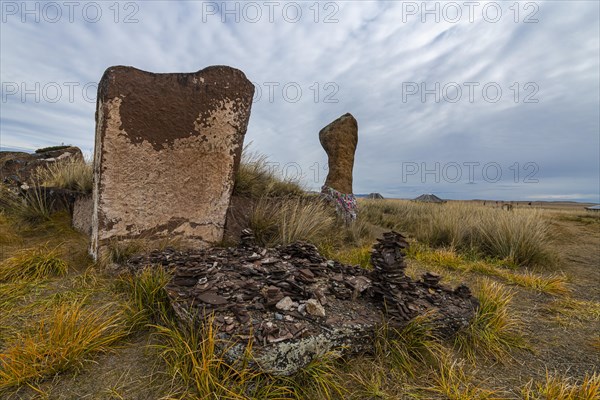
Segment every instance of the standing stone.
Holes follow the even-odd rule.
[[[347,220],[352,220],[356,218],[356,200],[353,195],[352,180],[352,174],[354,162],[354,157],[358,141],[358,130],[357,121],[351,114],[347,113],[334,121],[322,129],[319,133],[319,139],[328,156],[328,165],[329,171],[324,185],[322,191],[326,198],[335,202],[338,211],[342,213]]]
[[[99,84],[96,117],[92,235],[91,251],[94,257],[101,255],[104,247],[112,241],[143,239],[149,241],[175,237],[185,247],[196,247],[222,240],[226,214],[232,191],[235,172],[239,164],[254,92],[254,87],[241,71],[227,66],[212,66],[194,73],[172,73],[158,74],[142,71],[132,67],[116,66],[106,70]]]

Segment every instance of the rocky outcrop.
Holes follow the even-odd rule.
[[[116,239],[123,241],[138,239],[159,240],[166,237],[178,239],[183,246],[198,247],[222,240],[226,214],[232,192],[234,175],[240,160],[244,137],[249,119],[254,87],[241,71],[225,66],[210,67],[194,73],[155,74],[128,67],[119,66],[107,69],[99,84],[96,121],[96,141],[94,159],[94,212],[92,224],[92,254],[97,257],[106,243]]]
[[[34,153],[16,152],[0,152],[0,182],[10,186],[19,187],[23,185],[29,186],[33,184],[34,175],[35,169],[60,161],[72,160],[74,159],[83,161],[83,155],[79,148],[72,146],[60,146],[52,148],[40,149]]]
[[[247,342],[252,339],[253,359],[256,367],[273,374],[286,375],[292,374],[323,353],[335,349],[341,349],[348,354],[372,350],[375,333],[384,318],[394,327],[401,327],[417,315],[435,310],[437,329],[444,335],[451,335],[468,324],[473,315],[477,304],[467,288],[462,286],[455,290],[439,285],[439,276],[427,274],[417,282],[405,276],[403,254],[408,245],[401,235],[393,232],[386,234],[373,249],[372,262],[375,268],[371,271],[325,259],[313,245],[301,242],[274,248],[262,248],[254,245],[251,232],[246,230],[238,247],[198,250],[182,252],[170,249],[132,258],[127,264],[130,269],[136,272],[149,265],[167,267],[174,275],[167,289],[173,307],[180,319],[206,321],[212,314],[219,337],[225,341],[230,362],[242,359]]]

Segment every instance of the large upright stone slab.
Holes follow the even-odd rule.
[[[353,193],[352,183],[353,179],[352,175],[354,162],[354,158],[358,140],[358,125],[356,120],[350,113],[346,113],[319,131],[319,137],[321,144],[328,156],[328,175],[324,184],[342,193],[349,194]]]
[[[328,167],[329,171],[326,180],[322,189],[322,194],[335,205],[339,213],[349,222],[355,220],[357,216],[357,203],[353,193],[353,175],[354,158],[358,140],[358,125],[356,120],[350,113],[346,113],[319,131],[319,139],[321,144],[328,156]]]
[[[92,232],[92,254],[97,258],[111,241],[176,239],[185,247],[199,247],[222,240],[226,214],[233,186],[235,172],[239,164],[255,88],[240,70],[224,66],[212,66],[194,73],[177,73],[155,74],[129,67],[117,66],[106,70],[100,82],[97,99]]]

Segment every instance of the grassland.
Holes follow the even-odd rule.
[[[359,221],[349,227],[337,220],[325,203],[302,196],[293,182],[278,185],[258,164],[243,171],[246,188],[240,192],[254,199],[249,222],[262,243],[270,245],[298,240],[312,240],[327,257],[369,268],[369,247],[380,233],[393,228],[409,236],[408,273],[414,277],[425,271],[438,271],[449,286],[467,282],[481,303],[474,321],[454,339],[436,337],[428,315],[420,316],[398,332],[383,325],[374,341],[373,352],[344,360],[335,354],[326,354],[293,377],[277,378],[248,369],[247,364],[228,365],[217,351],[218,338],[207,323],[201,331],[175,322],[163,287],[170,277],[161,270],[149,268],[137,276],[113,274],[87,257],[88,239],[71,229],[68,215],[59,213],[32,219],[26,209],[12,213],[10,202],[1,203],[0,224],[0,398],[5,399],[287,399],[461,399],[592,400],[600,397],[600,328],[600,217],[574,208],[517,207],[512,212],[472,202],[433,205],[394,200],[361,200]],[[113,254],[116,259],[125,258],[130,250],[120,249]],[[252,186],[258,182],[270,195],[264,196]]]

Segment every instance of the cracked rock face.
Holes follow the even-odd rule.
[[[250,112],[254,87],[240,70],[224,66],[209,67],[194,73],[177,73],[155,74],[128,67],[118,66],[107,69],[99,83],[96,118],[96,138],[94,160],[95,185],[93,195],[94,210],[92,224],[92,253],[96,258],[110,240],[126,241],[134,239],[157,240],[167,237],[178,239],[183,246],[196,247],[222,240],[226,213],[229,205],[235,171],[239,163]]]
[[[358,140],[358,128],[357,121],[351,114],[347,113],[334,121],[322,129],[319,133],[319,139],[321,144],[328,156],[328,174],[324,185],[344,194],[353,194],[353,189],[352,185],[353,179],[353,172],[354,158]]]
[[[238,247],[197,250],[181,252],[169,249],[131,258],[127,267],[136,272],[147,266],[161,266],[172,271],[173,277],[167,288],[172,306],[179,318],[204,321],[211,316],[219,337],[225,341],[228,359],[233,362],[243,359],[247,341],[252,341],[253,361],[256,368],[277,375],[290,375],[307,365],[315,358],[329,351],[341,349],[347,354],[373,350],[373,339],[379,326],[384,319],[393,327],[400,328],[417,315],[434,311],[436,328],[443,336],[449,336],[468,324],[478,304],[465,285],[453,290],[439,284],[440,276],[426,273],[420,280],[415,281],[404,275],[404,251],[408,245],[402,235],[392,232],[386,234],[373,249],[372,260],[375,270],[369,271],[356,266],[344,265],[321,256],[314,245],[301,242],[274,248],[261,248],[253,245],[251,233],[246,230]]]

